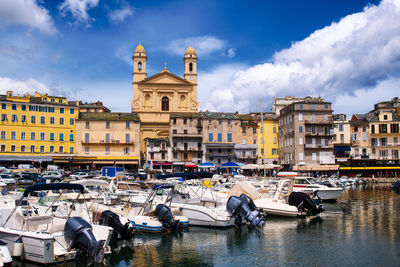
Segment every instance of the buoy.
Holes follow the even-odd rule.
[[[22,240],[22,239],[23,238],[19,237],[14,244],[14,246],[12,254],[13,257],[22,257],[23,253],[23,250],[24,246]]]

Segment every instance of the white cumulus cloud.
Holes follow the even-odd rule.
[[[253,111],[259,104],[259,99],[264,98],[266,103],[271,102],[273,96],[293,95],[298,96],[321,96],[333,102],[344,97],[352,97],[354,103],[364,95],[375,90],[380,83],[388,80],[395,81],[400,79],[400,0],[384,0],[377,6],[372,5],[368,6],[361,12],[349,15],[330,25],[314,32],[304,40],[293,43],[290,48],[275,53],[271,62],[240,69],[234,68],[227,68],[233,78],[222,90],[227,91],[229,101],[242,112]],[[396,86],[396,90],[392,89],[386,91],[394,95],[400,82],[391,82],[385,86]],[[371,108],[375,102],[362,104],[369,105],[367,111]],[[389,100],[393,95],[382,93]],[[218,100],[213,107],[220,108]],[[216,91],[212,93],[216,96],[220,93]],[[335,108],[337,112],[346,112]],[[198,88],[203,88],[200,82]],[[371,101],[376,101],[372,98],[367,98]],[[215,99],[212,95],[209,99]],[[213,73],[217,74],[214,69]]]
[[[119,23],[122,22],[128,17],[133,15],[133,11],[131,7],[132,6],[130,6],[126,4],[127,5],[125,5],[118,9],[113,10],[108,13],[108,16],[111,22],[115,23]]]
[[[178,55],[183,55],[188,47],[191,46],[194,48],[197,54],[202,56],[206,56],[215,52],[224,51],[227,45],[227,42],[216,37],[212,36],[200,36],[196,37],[192,37],[184,39],[180,39],[172,40],[167,47],[167,51],[171,52]],[[231,54],[233,50],[232,49]]]
[[[6,94],[7,91],[12,91],[16,94],[18,94],[23,95],[27,93],[31,94],[31,95],[35,93],[35,91],[42,93],[49,93],[50,91],[48,87],[44,84],[32,78],[30,78],[24,81],[15,80],[11,78],[7,77],[0,77],[0,94]]]
[[[57,31],[53,23],[53,21],[47,9],[42,6],[35,0],[0,0],[0,26],[11,25],[24,25],[29,27],[32,29],[36,29],[44,33],[49,35],[53,35],[57,33]]]
[[[62,15],[66,16],[68,13],[75,19],[77,23],[83,23],[89,25],[90,23],[93,19],[89,17],[88,10],[89,10],[95,7],[99,4],[99,0],[65,0],[59,7],[59,9]]]

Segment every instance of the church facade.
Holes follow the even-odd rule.
[[[146,69],[147,63],[147,53],[142,45],[138,45],[135,50],[132,58],[134,63],[133,78],[133,99],[131,105],[133,113],[138,113],[141,124],[140,136],[141,134],[141,147],[143,153],[146,146],[145,143],[146,138],[164,138],[169,136],[169,128],[171,114],[177,113],[186,114],[197,113],[199,104],[197,100],[197,56],[195,51],[191,46],[187,49],[183,59],[184,63],[184,74],[183,78],[171,73],[166,67],[160,73],[147,77],[147,73]]]

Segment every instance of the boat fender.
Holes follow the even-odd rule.
[[[13,257],[21,257],[23,256],[24,246],[23,242],[21,237],[19,237],[14,244],[14,246],[12,254]]]

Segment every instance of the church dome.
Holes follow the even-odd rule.
[[[140,44],[136,47],[135,52],[145,52],[145,51],[144,47]]]
[[[196,53],[192,46],[189,46],[186,51],[185,56],[187,54],[191,54],[196,55]]]

